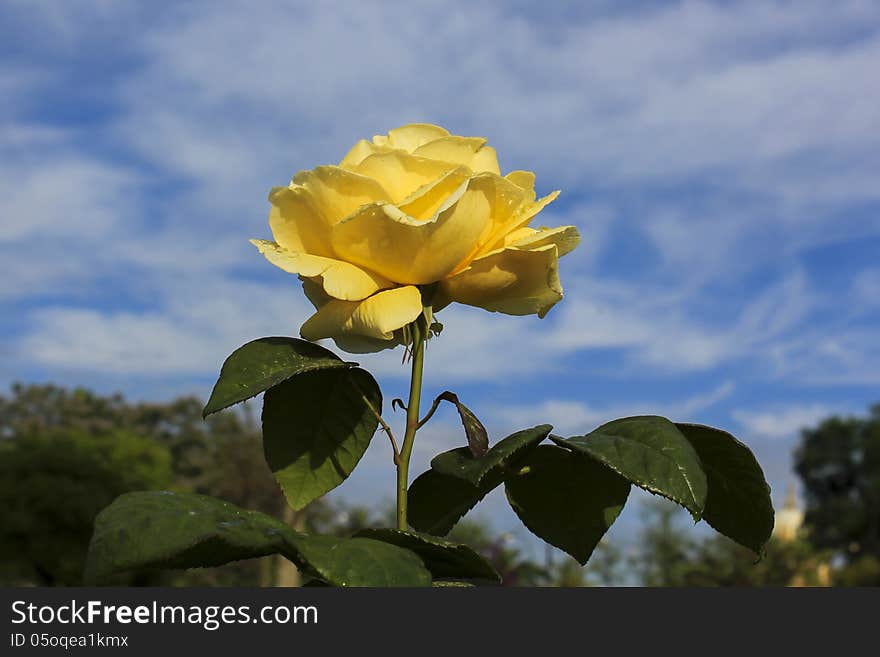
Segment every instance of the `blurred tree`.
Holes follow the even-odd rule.
[[[838,570],[839,583],[850,585],[880,585],[880,405],[874,405],[866,417],[829,417],[814,428],[804,430],[795,455],[795,469],[802,482],[806,503],[805,524],[810,542],[820,549],[829,549],[845,566]]]
[[[678,507],[661,499],[656,499],[644,504],[641,510],[642,519],[644,524],[638,540],[639,549],[629,559],[634,574],[643,586],[667,587],[685,586],[685,575],[691,567],[697,544],[690,534],[682,530],[678,522],[681,511]]]
[[[44,585],[76,585],[81,583],[82,569],[95,515],[118,495],[131,490],[164,488],[171,480],[170,456],[166,448],[152,440],[121,431],[92,435],[77,429],[64,430],[54,427],[50,432],[11,436],[0,441],[0,507],[3,517],[0,527],[0,572],[5,583],[34,581]]]
[[[640,585],[672,587],[756,587],[815,586],[828,584],[828,554],[814,549],[801,535],[782,541],[774,535],[767,544],[765,553],[760,561],[753,552],[720,535],[712,535],[701,540],[693,537],[693,531],[683,528],[678,520],[684,516],[682,509],[664,500],[653,500],[645,505],[643,515],[645,523],[638,540],[639,549],[629,558]]]
[[[120,395],[102,396],[81,388],[66,389],[53,385],[14,385],[8,397],[0,396],[0,508],[4,508],[0,531],[0,578],[5,582],[24,580],[60,584],[78,584],[95,514],[120,493],[138,489],[173,488],[221,497],[241,506],[280,516],[287,507],[262,455],[261,439],[257,424],[247,412],[227,411],[202,420],[200,400],[186,396],[167,403],[129,403]],[[277,566],[267,559],[239,562],[219,568],[163,574],[161,582],[200,585],[250,585],[273,583]],[[23,565],[33,554],[33,564]]]
[[[501,576],[503,585],[512,587],[523,586],[542,586],[549,584],[550,574],[545,566],[530,558],[520,549],[514,536],[510,533],[499,534],[492,530],[490,523],[476,519],[465,519],[458,522],[447,537],[448,540],[466,544],[484,556]]]
[[[626,566],[623,553],[617,546],[603,538],[597,546],[583,570],[587,586],[619,586],[627,583],[625,570]]]

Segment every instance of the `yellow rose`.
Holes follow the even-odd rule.
[[[532,229],[528,223],[558,195],[558,191],[536,200],[533,172],[513,171],[501,177],[495,150],[482,138],[454,136],[440,126],[412,123],[357,143],[337,166],[323,166],[297,173],[289,185],[271,190],[269,222],[275,241],[251,240],[272,264],[301,277],[305,292],[318,311],[300,327],[303,339],[333,338],[342,349],[355,352],[374,351],[399,344],[400,330],[423,313],[422,290],[432,289],[434,311],[454,301],[512,315],[544,314],[564,296],[558,275],[558,257],[570,252],[580,240],[575,226]]]

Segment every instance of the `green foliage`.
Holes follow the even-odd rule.
[[[51,385],[14,385],[9,396],[0,396],[0,490],[9,513],[0,524],[0,584],[30,583],[80,585],[84,561],[95,515],[118,495],[133,490],[172,488],[219,496],[241,506],[280,516],[288,507],[263,457],[259,429],[246,412],[226,412],[201,420],[202,401],[186,396],[163,403],[128,402],[120,395],[102,396],[83,389],[66,389]],[[249,560],[211,569],[121,578],[118,583],[193,585],[202,586],[271,584],[278,570],[275,561]],[[160,475],[143,476],[145,467],[156,461]],[[84,493],[59,493],[73,487]],[[107,461],[107,450],[118,455]],[[91,504],[89,513],[80,511]],[[133,445],[141,446],[125,453]]]
[[[810,542],[818,548],[829,550],[846,565],[837,580],[847,585],[880,585],[880,503],[880,405],[874,405],[866,416],[831,417],[819,423],[816,427],[804,430],[795,455],[795,469],[802,482],[806,503],[805,524]]]
[[[249,342],[232,353],[225,361],[210,398],[203,411],[206,416],[255,396],[296,375],[318,370],[355,367],[355,363],[344,362],[332,352],[314,343],[299,339],[286,337],[266,337]]]
[[[757,551],[761,549],[772,525],[772,510],[763,473],[749,450],[729,434],[708,427],[676,424],[654,415],[612,421],[587,434],[567,439],[551,435],[547,424],[514,433],[490,448],[486,431],[479,419],[452,392],[439,395],[424,420],[418,417],[424,342],[413,343],[413,378],[402,450],[381,418],[382,394],[372,375],[315,344],[288,338],[266,338],[245,344],[226,360],[204,413],[214,440],[207,442],[204,426],[192,424],[199,411],[193,400],[132,408],[115,398],[109,400],[78,393],[65,400],[74,412],[69,416],[89,427],[88,436],[110,439],[113,435],[77,414],[82,409],[107,411],[123,426],[137,427],[169,452],[175,464],[174,482],[204,493],[222,493],[230,502],[203,495],[163,492],[124,493],[98,516],[88,558],[88,578],[103,582],[130,573],[211,567],[270,556],[290,560],[314,583],[344,586],[430,585],[434,579],[499,580],[489,561],[468,546],[431,536],[444,535],[489,492],[504,482],[511,507],[533,533],[585,563],[625,504],[631,483],[680,503],[698,520],[703,515],[715,528]],[[345,481],[360,461],[380,423],[392,439],[401,491],[405,492],[413,437],[443,400],[456,405],[469,445],[437,455],[428,470],[409,486],[409,517],[403,500],[398,507],[398,530],[368,529],[367,516],[347,519],[347,531],[361,529],[353,539],[341,535],[339,521],[331,535],[315,536],[293,529],[310,523],[302,510]],[[584,584],[587,576],[569,563],[555,574],[549,567],[530,567],[515,557],[500,570],[504,576],[531,582]],[[258,438],[246,412],[213,414],[263,392],[262,443],[265,464],[241,451],[257,446]],[[14,436],[19,445],[26,436],[43,436],[54,417],[18,436],[20,406],[12,406],[10,425],[1,435]],[[152,473],[129,467],[116,492],[123,493]],[[266,486],[271,470],[289,506],[284,506],[276,490]],[[260,510],[245,511],[231,502],[241,501]],[[558,446],[538,446],[549,436]],[[191,583],[200,577],[191,570],[185,576]],[[510,549],[497,549],[495,562]],[[407,521],[421,533],[408,531]]]
[[[615,420],[603,425],[586,435],[566,439],[551,437],[558,444],[581,452],[607,466],[634,484],[650,492],[664,496],[684,506],[691,514],[695,521],[700,519],[704,509],[707,492],[707,481],[699,457],[690,442],[672,422],[659,416],[638,416]]]
[[[569,554],[582,564],[586,563],[599,541],[617,517],[625,504],[630,488],[629,482],[605,466],[578,453],[548,445],[539,446],[529,453],[519,465],[519,471],[505,480],[505,488],[510,505],[526,526],[539,537]]]
[[[712,536],[698,540],[679,523],[679,510],[667,502],[659,501],[644,507],[644,526],[636,541],[637,551],[629,557],[630,567],[640,585],[647,586],[678,587],[773,587],[797,585],[823,585],[821,574],[827,560],[827,554],[815,551],[805,540],[785,542],[772,539],[766,544],[764,557],[756,563],[754,552],[722,536]]]
[[[539,425],[510,435],[496,444],[482,457],[476,458],[467,447],[459,448],[437,455],[431,462],[431,469],[419,476],[411,485],[409,490],[410,524],[420,531],[439,536],[445,536],[460,519],[492,490],[502,483],[507,475],[515,471],[515,467],[519,460],[545,438],[553,427],[549,425]]]
[[[676,425],[693,446],[699,456],[709,486],[703,517],[714,529],[760,555],[774,527],[774,512],[770,496],[770,491],[761,468],[751,451],[742,443],[726,432],[706,426],[680,423]]]
[[[420,533],[391,529],[366,529],[359,532],[354,536],[378,540],[410,550],[419,556],[435,579],[480,579],[500,583],[500,577],[487,560],[468,546]]]
[[[266,514],[244,510],[212,497],[159,491],[124,494],[98,515],[87,561],[86,580],[90,583],[99,583],[109,576],[128,571],[215,566],[235,560],[279,553],[295,562],[309,574],[329,584],[339,586],[428,586],[432,579],[416,554],[387,543],[366,538],[346,539],[304,535]]]
[[[97,516],[92,540],[89,547],[85,578],[87,584],[101,583],[110,576],[123,572],[154,569],[168,569],[215,566],[236,560],[284,552],[294,535],[293,530],[283,523],[261,513],[244,510],[213,497],[167,491],[128,493],[120,496]]]
[[[351,473],[365,452],[378,426],[378,413],[382,406],[381,391],[372,376],[361,368],[320,370],[294,377],[268,390],[265,395],[262,419],[265,457],[290,505],[295,509],[301,509],[310,502],[342,483]]]
[[[533,428],[519,431],[501,440],[482,456],[476,457],[469,448],[459,448],[439,454],[431,460],[431,469],[439,473],[451,475],[465,480],[476,486],[480,485],[485,476],[495,477],[512,468],[513,464],[527,452],[547,437],[552,429],[551,425],[540,425]]]
[[[488,477],[479,488],[465,480],[449,475],[441,474],[432,469],[423,473],[413,481],[408,490],[409,502],[409,524],[420,531],[437,536],[446,536],[458,521],[503,480],[501,476]]]
[[[3,563],[6,577],[14,580],[35,578],[44,585],[81,585],[82,568],[95,515],[118,495],[129,490],[167,486],[171,478],[170,457],[167,449],[152,440],[121,431],[104,435],[93,435],[77,430],[54,429],[51,433],[18,436],[0,440],[0,506],[4,511],[0,531],[0,559]]]
[[[486,454],[489,447],[488,434],[484,426],[474,413],[466,406],[461,402],[456,394],[449,391],[445,391],[434,400],[434,408],[441,400],[451,402],[456,408],[465,431],[467,441],[469,450],[474,457],[480,457]]]
[[[873,407],[867,417],[831,417],[821,422],[817,427],[803,431],[801,441],[795,455],[795,469],[801,479],[806,497],[806,523],[810,528],[810,540],[818,546],[837,550],[851,560],[855,560],[865,553],[880,557],[880,404]]]
[[[367,538],[340,538],[325,536],[311,536],[297,539],[296,546],[299,557],[325,582],[331,585],[349,587],[371,587],[430,586],[432,581],[431,575],[419,557],[411,551],[388,543]]]

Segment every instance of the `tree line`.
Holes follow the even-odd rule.
[[[373,509],[319,500],[296,515],[288,508],[263,458],[259,425],[247,406],[201,419],[202,400],[189,396],[163,403],[127,401],[122,395],[100,395],[84,388],[15,384],[0,400],[0,585],[80,585],[83,563],[95,515],[121,493],[136,490],[166,489],[206,494],[279,517],[305,531],[348,535],[366,526],[393,525],[392,509]],[[510,586],[591,586],[614,585],[684,586],[784,586],[793,584],[880,585],[880,408],[877,404],[863,416],[827,418],[814,427],[804,429],[793,459],[805,498],[804,528],[793,540],[772,539],[763,558],[756,563],[755,555],[721,536],[698,539],[682,525],[676,508],[659,501],[645,506],[641,532],[630,549],[603,541],[585,568],[558,553],[535,557],[527,547],[494,532],[481,520],[464,518],[449,537],[483,552]],[[137,574],[121,580],[118,584],[143,585],[261,586],[298,584],[297,573],[284,561],[271,557],[234,563],[219,568]]]

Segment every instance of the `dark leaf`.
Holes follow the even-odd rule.
[[[352,587],[426,587],[431,585],[431,575],[419,557],[411,551],[386,542],[364,538],[340,538],[328,536],[309,536],[297,538],[295,547],[299,557],[322,580],[335,586]]]
[[[451,542],[427,534],[391,529],[366,529],[357,533],[355,537],[363,537],[386,542],[410,550],[420,557],[435,579],[479,579],[500,582],[500,576],[485,558],[466,545]]]
[[[659,416],[637,416],[615,420],[601,426],[587,435],[564,439],[552,436],[552,440],[561,446],[577,450],[604,464],[641,488],[668,498],[685,507],[697,521],[704,510],[707,491],[706,477],[697,454],[690,442],[672,422]]]
[[[367,539],[345,539],[305,535],[295,531],[280,521],[262,513],[247,511],[219,499],[200,495],[163,492],[130,492],[119,497],[97,516],[87,559],[85,581],[90,584],[99,583],[114,574],[129,571],[160,569],[178,569],[215,566],[241,559],[280,554],[290,559],[308,574],[336,586],[430,586],[430,575],[414,553],[393,545]]]
[[[436,398],[435,405],[441,400],[454,404],[458,412],[465,431],[469,449],[473,456],[478,457],[485,455],[488,450],[488,435],[486,429],[474,413],[461,402],[456,394],[450,391],[445,391]]]
[[[262,416],[264,451],[268,463],[291,506],[300,510],[313,500],[339,485],[348,477],[361,458],[377,428],[382,405],[382,397],[378,385],[369,373],[359,368],[337,369],[316,371],[290,379],[268,390],[265,395]]]
[[[749,448],[727,432],[707,426],[678,423],[678,427],[694,447],[702,463],[708,481],[708,492],[703,517],[713,528],[737,542],[761,554],[774,526],[774,512],[770,496],[770,489],[759,464]]]
[[[225,361],[210,398],[203,411],[203,417],[248,399],[298,374],[323,369],[355,367],[356,363],[343,362],[332,352],[314,343],[299,339],[286,337],[267,337],[249,342],[232,353]]]
[[[510,435],[497,443],[483,457],[475,457],[468,448],[459,448],[442,453],[434,457],[431,462],[431,468],[440,473],[464,479],[477,487],[487,474],[494,473],[510,469],[518,459],[547,437],[552,429],[551,425],[541,425],[520,431]]]
[[[545,444],[531,451],[522,463],[519,473],[505,481],[505,488],[510,505],[528,529],[544,540],[568,553],[580,563],[585,564],[602,537],[620,513],[627,499],[630,487],[628,481],[607,467],[579,453]]]
[[[414,480],[408,491],[408,519],[411,526],[420,531],[437,536],[445,536],[459,520],[489,492],[502,482],[503,476],[490,476],[484,480],[479,488],[463,479],[439,473],[429,469]]]

